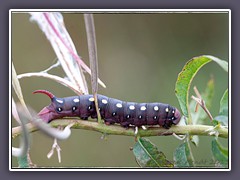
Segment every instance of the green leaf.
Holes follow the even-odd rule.
[[[213,119],[212,124],[214,126],[220,125],[219,124],[219,122],[217,120]]]
[[[186,142],[182,144],[178,147],[177,148],[174,153],[174,163],[175,167],[194,167],[194,160],[192,155],[191,150],[188,143]]]
[[[220,110],[219,114],[221,115],[228,116],[228,88],[224,93],[221,99],[220,104]]]
[[[28,168],[29,167],[27,155],[26,155],[22,157],[18,157],[18,159],[17,157],[18,161],[19,168]]]
[[[215,138],[212,142],[212,152],[215,159],[219,162],[221,166],[226,167],[228,166],[228,149],[227,149],[223,147],[222,146]]]
[[[217,116],[213,119],[216,121],[225,126],[228,126],[228,116],[224,116],[221,115]]]
[[[200,69],[203,66],[208,63],[212,61],[214,61],[220,65],[223,69],[227,71],[228,67],[228,63],[213,56],[206,55],[202,56],[196,57],[187,62],[180,73],[179,73],[175,87],[175,93],[177,97],[184,116],[189,117],[188,97],[189,93],[190,86],[192,81],[196,74]]]
[[[223,125],[227,126],[228,124],[228,88],[224,93],[222,97],[220,102],[220,106],[219,115],[214,118],[215,120],[219,122]]]
[[[218,65],[219,63],[219,67],[220,65],[227,73],[228,71],[228,62],[220,59],[216,57],[209,55],[205,55],[205,57],[207,57],[213,61],[215,61]]]
[[[143,138],[139,138],[137,143],[134,145],[133,150],[134,155],[139,166],[144,167],[173,167],[173,164],[167,160],[165,156],[162,152],[158,150],[156,146],[153,144],[147,139]]]
[[[199,136],[197,135],[193,135],[193,137],[192,135],[190,139],[192,143],[196,146],[200,145],[199,144]]]

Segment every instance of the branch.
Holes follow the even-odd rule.
[[[59,120],[55,120],[50,123],[53,127],[58,127],[59,125],[64,127],[74,122],[73,129],[82,129],[94,131],[110,135],[111,135],[137,136],[134,134],[134,128],[131,128],[127,129],[122,127],[118,125],[111,125],[109,126],[104,124],[100,124],[96,122],[79,120],[73,119],[57,119]],[[160,127],[148,127],[147,131],[139,128],[138,135],[142,137],[151,136],[165,136],[172,135],[173,133],[177,135],[183,135],[187,134],[192,135],[211,136],[215,136],[209,132],[214,128],[213,126],[203,125],[186,125],[182,126],[178,125],[180,126],[173,126],[169,129],[165,129]],[[228,129],[221,126],[216,129],[218,130],[219,135],[217,136],[224,138],[228,138]],[[20,135],[21,133],[21,128],[19,125],[18,127],[12,128],[12,137],[13,139]],[[37,131],[37,128],[33,126],[30,122],[27,126],[28,130],[31,132]]]
[[[194,96],[190,97],[198,103],[197,105],[196,106],[196,112],[197,110],[198,105],[197,107],[198,104],[203,108],[203,109],[209,117],[212,122],[213,120],[213,118],[210,112],[207,108],[205,102],[202,98],[201,95],[195,85],[194,89],[195,93],[196,93],[197,97]]]

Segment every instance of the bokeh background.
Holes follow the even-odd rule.
[[[114,13],[106,13],[94,14],[97,42],[99,66],[99,75],[108,88],[105,89],[99,86],[99,93],[115,98],[127,101],[144,102],[160,102],[167,103],[180,108],[174,92],[177,76],[187,61],[196,56],[203,55],[212,55],[228,61],[229,49],[229,14],[220,12],[214,13],[206,12],[202,13],[167,13],[141,14],[126,13],[122,14]],[[133,137],[107,135],[107,140],[101,140],[101,133],[84,130],[73,130],[70,138],[64,141],[58,141],[61,147],[62,163],[58,163],[56,152],[51,159],[46,158],[54,140],[39,132],[31,133],[31,156],[33,163],[41,167],[138,167],[132,152],[130,148],[134,146],[135,141]],[[44,70],[56,62],[56,56],[49,42],[36,23],[30,21],[30,15],[26,13],[13,13],[11,17],[11,50],[13,62],[17,73],[36,72]],[[23,78],[20,81],[26,103],[37,111],[50,103],[48,97],[32,94],[33,90],[44,89],[49,90],[59,97],[76,95],[71,90],[53,81],[39,77]],[[198,87],[199,91],[203,92],[211,75],[215,80],[215,93],[212,106],[210,110],[213,116],[217,115],[219,108],[219,102],[221,97],[228,85],[228,75],[216,64],[211,62],[200,70],[192,83]],[[85,27],[82,13],[64,13],[63,15],[66,26],[79,54],[85,62],[89,65]],[[212,157],[211,150],[211,141],[214,137],[200,137],[199,147],[192,146],[193,154],[197,162],[203,162],[204,166],[210,166]],[[148,137],[166,155],[169,160],[173,160],[174,149],[183,142],[171,136],[165,137]],[[59,68],[55,68],[51,73],[64,77],[63,71]],[[17,159],[12,157],[12,165],[17,167]],[[13,140],[13,145],[17,147],[19,139]],[[220,139],[223,144],[228,145],[227,140]],[[91,93],[90,82],[88,87]],[[89,82],[89,75],[86,73]]]

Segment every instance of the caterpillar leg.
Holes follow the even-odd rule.
[[[121,122],[120,125],[125,128],[129,128],[130,125],[131,127],[131,123],[126,121],[125,122]]]
[[[138,133],[138,126],[135,126],[135,129],[134,134],[137,135]],[[142,125],[141,127],[143,130],[147,130],[146,126]]]
[[[135,132],[134,130],[135,137],[138,133],[138,126],[135,126]]]
[[[172,126],[172,121],[168,120],[165,120],[163,125],[162,126],[163,128],[168,129]]]
[[[105,121],[105,124],[108,125],[112,125],[116,122]]]

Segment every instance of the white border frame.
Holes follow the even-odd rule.
[[[9,93],[9,150],[9,171],[231,171],[231,10],[229,9],[10,9],[9,12]],[[12,70],[11,41],[11,16],[12,12],[31,12],[50,12],[48,11],[54,12],[72,12],[87,13],[85,12],[92,13],[114,13],[118,12],[123,13],[207,13],[205,12],[212,13],[220,13],[220,12],[229,14],[229,69],[228,73],[229,75],[228,81],[229,95],[229,141],[229,168],[227,169],[198,168],[180,169],[176,168],[170,169],[149,169],[133,168],[129,168],[125,169],[124,167],[114,168],[109,167],[99,168],[92,168],[74,167],[82,169],[78,169],[64,168],[58,168],[28,169],[16,169],[11,167],[12,163],[11,143],[12,139],[11,134],[11,116],[12,102],[11,98],[12,92],[12,85],[11,81],[12,77]]]

